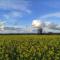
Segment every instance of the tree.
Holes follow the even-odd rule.
[[[38,34],[42,34],[42,28],[39,28],[38,30]]]

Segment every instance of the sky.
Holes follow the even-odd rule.
[[[16,26],[14,25],[25,27],[23,26],[28,26],[26,25],[30,26],[33,20],[37,19],[38,20],[39,19],[45,21],[51,21],[57,24],[60,24],[60,0],[0,0],[0,22],[4,22],[5,24],[5,26]]]

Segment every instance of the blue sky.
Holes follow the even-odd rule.
[[[60,24],[60,0],[0,0],[0,21],[5,22],[5,25],[8,26],[12,26],[16,25],[21,26],[31,25],[32,21],[32,20],[37,19],[38,21],[38,19],[46,21],[44,20],[49,21],[51,21],[55,23]]]

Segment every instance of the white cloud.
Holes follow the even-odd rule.
[[[19,19],[23,17],[27,14],[30,14],[31,12],[30,8],[31,4],[29,3],[32,1],[22,0],[0,0],[0,8],[2,11],[3,12],[1,16],[3,18],[0,18],[0,20],[6,21],[6,24],[9,25],[8,23],[10,23],[10,25],[17,23],[18,20],[21,20]]]
[[[13,12],[9,14],[12,16],[17,17],[19,17],[17,16],[22,17],[22,13],[17,12]]]
[[[6,26],[10,26],[10,25],[13,26],[13,25],[19,25],[20,26],[20,20],[21,20],[21,18],[25,17],[25,15],[27,15],[27,14],[31,14],[31,10],[30,11],[31,1],[28,1],[28,0],[0,0],[0,10],[2,10],[2,13],[1,13],[1,18],[0,18],[0,21],[2,21],[2,22],[5,21],[5,24]],[[1,12],[1,11],[0,12]]]
[[[57,30],[60,30],[60,25],[59,24],[56,24],[50,21],[44,21],[44,23],[42,23],[42,26],[44,26],[44,27],[42,27],[44,31],[48,32],[47,31],[53,31],[53,32]],[[39,20],[37,19],[36,21],[35,19],[32,21],[33,25],[32,26],[34,26],[34,28],[37,28],[37,27],[40,28],[40,25],[39,24],[41,24],[41,22],[40,22],[41,20]],[[38,25],[36,25],[37,23]],[[55,30],[53,31],[53,30]]]
[[[31,10],[29,8],[29,1],[21,0],[0,0],[0,7],[1,9],[5,9],[9,10],[10,9],[18,11],[22,12],[21,11],[23,12],[30,13],[31,13]]]
[[[50,29],[57,29],[58,31],[57,27],[58,25],[54,23],[50,22],[45,22],[46,27]]]
[[[8,19],[13,18],[13,19],[17,17],[21,17],[20,18],[23,16],[22,13],[18,12],[14,11],[16,12],[13,11],[7,14],[3,15],[5,19],[6,17],[7,21]]]
[[[45,27],[43,26],[46,24],[43,24],[45,23],[40,20],[36,19],[37,20],[33,20],[32,23],[32,27],[39,28]]]
[[[52,13],[45,15],[44,15],[40,17],[41,19],[51,17],[56,17],[60,18],[60,12],[56,12],[58,13]]]
[[[60,31],[60,24],[58,24],[51,21],[53,20],[49,21],[51,20],[45,20],[48,18],[55,17],[60,18],[60,12],[55,12],[57,13],[52,13],[41,16],[39,17],[41,18],[36,18],[38,21],[41,20],[44,22],[45,25],[46,26],[42,28],[46,30],[44,31],[49,30],[47,31],[51,30],[55,31],[56,30]],[[35,20],[35,19],[34,18],[34,20]],[[36,22],[36,24],[37,24],[37,23]]]

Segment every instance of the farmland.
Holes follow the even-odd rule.
[[[0,35],[0,60],[60,60],[60,35]]]

